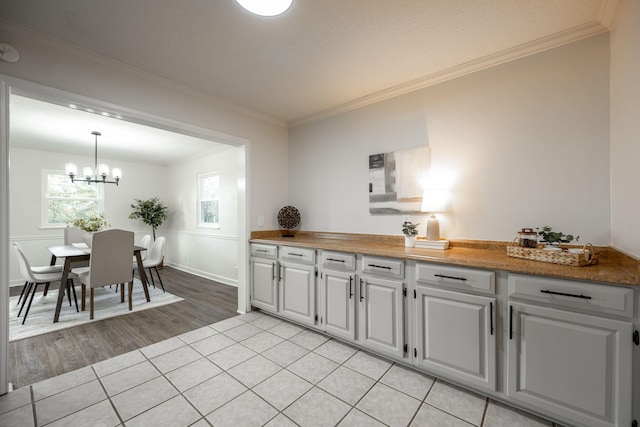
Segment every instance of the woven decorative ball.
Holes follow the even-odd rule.
[[[279,226],[283,229],[287,230],[291,230],[295,229],[300,226],[301,220],[300,211],[299,213],[298,209],[292,206],[286,206],[281,208],[277,215],[278,221]]]

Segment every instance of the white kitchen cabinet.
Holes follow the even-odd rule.
[[[560,309],[549,308],[511,301],[509,305],[508,381],[507,392],[509,398],[531,405],[543,412],[567,418],[578,425],[601,426],[630,426],[632,411],[631,405],[632,389],[631,369],[632,351],[632,323]]]
[[[430,372],[440,373],[476,386],[492,390],[496,390],[496,337],[495,312],[496,302],[495,298],[473,295],[447,290],[436,289],[418,284],[416,288],[415,301],[416,330],[415,351],[415,362],[417,366]]]
[[[358,344],[377,352],[396,358],[402,358],[406,355],[405,336],[405,308],[404,294],[405,290],[404,283],[399,280],[392,280],[369,276],[362,276],[359,281],[358,291],[359,307],[358,323],[359,327]]]
[[[316,279],[315,250],[302,248],[297,248],[282,246],[280,250],[279,299],[279,314],[297,322],[311,326],[315,326],[316,318]]]
[[[325,251],[322,255],[320,278],[318,286],[319,325],[322,330],[334,336],[351,341],[356,340],[356,289],[357,285],[355,272],[356,258],[354,254]]]
[[[321,273],[321,282],[319,286],[321,307],[320,320],[321,327],[327,332],[337,337],[349,340],[355,340],[355,302],[356,298],[355,293],[356,282],[354,273],[329,270],[323,270]]]
[[[276,259],[277,247],[271,245],[251,244],[250,273],[251,279],[250,298],[252,306],[274,313],[278,312],[278,283],[277,278],[278,264]]]

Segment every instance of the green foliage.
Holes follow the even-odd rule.
[[[87,218],[77,218],[67,223],[68,226],[72,226],[77,227],[87,232],[96,232],[110,226],[110,225],[106,220],[103,213],[91,215]]]
[[[556,232],[552,231],[552,227],[546,226],[541,228],[537,226],[538,234],[542,238],[542,242],[552,244],[569,243],[574,240],[574,236],[570,234],[566,235],[561,232]],[[578,241],[580,236],[576,236],[575,240]]]
[[[413,224],[413,223],[409,221],[405,221],[402,225],[402,229],[403,233],[407,236],[417,236],[418,232],[417,228],[419,224]]]
[[[146,200],[135,199],[136,204],[131,204],[131,208],[135,210],[129,215],[129,219],[137,219],[141,220],[146,224],[152,227],[154,242],[156,238],[156,228],[160,226],[168,217],[168,207],[163,204],[157,197],[153,197],[153,198]]]

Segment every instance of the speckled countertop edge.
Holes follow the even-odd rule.
[[[506,247],[511,243],[507,242],[467,240],[452,240],[450,249],[442,250],[415,248],[405,248],[403,236],[370,235],[341,233],[313,232],[299,232],[293,237],[282,237],[279,231],[251,232],[251,242],[256,242],[295,246],[360,254],[471,267],[551,277],[598,282],[615,285],[640,286],[640,261],[609,247],[597,247],[600,254],[600,264],[582,267],[574,267],[516,258],[507,256]]]

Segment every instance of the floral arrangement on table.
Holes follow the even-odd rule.
[[[106,220],[104,216],[104,212],[99,214],[94,214],[86,218],[77,218],[67,223],[67,226],[77,227],[86,232],[91,233],[99,231],[111,226]]]

